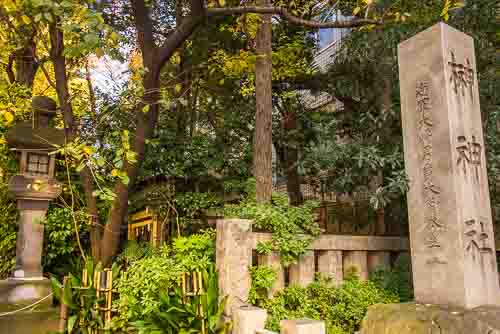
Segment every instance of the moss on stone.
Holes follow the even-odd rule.
[[[471,310],[466,310],[455,308],[410,303],[406,304],[381,304],[370,307],[367,314],[362,323],[361,334],[476,334],[484,334],[497,333],[500,329],[500,308],[496,307],[483,307]]]

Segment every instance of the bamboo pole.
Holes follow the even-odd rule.
[[[58,329],[61,333],[65,332],[68,316],[68,306],[64,303],[64,299],[65,298],[61,297],[60,314],[59,329]],[[63,288],[61,296],[64,296],[64,289],[68,286],[69,276],[65,276],[63,280]]]

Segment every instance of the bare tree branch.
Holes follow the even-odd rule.
[[[316,21],[303,19],[293,15],[285,8],[275,7],[244,6],[246,7],[209,8],[206,9],[206,16],[213,16],[236,15],[249,13],[264,14],[270,14],[282,16],[290,22],[299,25],[315,28],[350,28],[373,24],[375,25],[379,25],[383,23],[382,21],[370,19],[354,19],[343,21],[320,22]]]

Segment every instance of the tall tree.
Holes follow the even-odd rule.
[[[255,81],[256,111],[254,149],[253,172],[256,179],[256,200],[259,202],[270,202],[272,194],[272,114],[273,109],[272,98],[272,30],[271,15],[264,14],[260,16],[262,21],[257,32],[256,39],[256,50],[257,58],[255,66]],[[264,7],[271,7],[271,0],[257,0],[258,4]]]

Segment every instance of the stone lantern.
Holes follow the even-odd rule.
[[[6,138],[9,149],[16,152],[19,160],[19,170],[17,175],[13,176],[9,183],[9,190],[16,198],[19,216],[16,250],[16,266],[11,278],[0,283],[0,303],[20,303],[38,300],[50,294],[50,285],[49,280],[43,277],[41,262],[44,226],[40,222],[44,219],[50,201],[58,197],[61,192],[61,186],[55,179],[55,155],[49,153],[55,150],[55,145],[62,145],[64,141],[64,131],[50,127],[52,120],[56,114],[56,103],[51,99],[46,97],[38,96],[32,98],[32,105],[33,117],[31,121],[19,123],[7,132]]]

